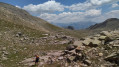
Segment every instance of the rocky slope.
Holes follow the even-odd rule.
[[[85,38],[80,38],[79,40],[75,40],[73,43],[68,46],[67,46],[66,50],[60,51],[54,51],[46,53],[46,55],[44,56],[38,55],[40,56],[40,60],[41,60],[39,63],[38,67],[44,66],[45,67],[59,67],[57,66],[62,67],[118,67],[119,65],[119,59],[118,61],[119,57],[119,30],[114,30],[116,31],[103,31],[98,34],[93,36],[89,36]],[[33,66],[34,64],[34,62],[30,62],[34,60],[34,58],[30,58],[28,59],[27,59],[21,62],[21,63],[26,65]]]
[[[38,30],[44,32],[48,32],[56,30],[61,30],[61,29],[55,26],[48,23],[48,22],[36,17],[32,16],[27,12],[24,10],[11,5],[4,3],[0,2],[0,10],[1,8],[0,13],[0,19],[3,19],[7,21],[12,22],[16,24],[22,25],[27,27],[31,27],[30,28]]]
[[[119,19],[115,18],[111,18],[109,19],[108,19],[101,23],[90,26],[88,29],[93,30],[98,29],[107,30],[111,30],[118,29],[119,27]]]
[[[15,7],[11,5],[3,3],[0,3],[0,66],[5,67],[26,67],[22,64],[19,64],[19,62],[23,61],[25,58],[32,57],[36,54],[39,53],[37,54],[43,55],[50,50],[61,50],[65,49],[65,47],[73,41],[74,37],[68,36],[71,34],[78,34],[75,36],[80,35],[73,31],[63,29],[50,24],[47,22],[41,19],[30,15],[30,14],[23,10]]]

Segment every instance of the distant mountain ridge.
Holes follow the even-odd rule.
[[[75,30],[85,29],[86,28],[90,27],[90,26],[95,24],[95,22],[76,22],[72,23],[51,23],[57,26],[65,28],[69,26],[73,26]]]
[[[93,30],[99,29],[106,30],[111,30],[118,29],[119,27],[119,19],[117,18],[112,18],[108,19],[101,23],[96,23],[98,24],[93,25],[86,29]]]

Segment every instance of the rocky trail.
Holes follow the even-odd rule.
[[[66,48],[66,50],[53,51],[49,51],[49,52],[45,54],[47,55],[41,56],[39,54],[40,60],[40,61],[38,65],[38,67],[44,67],[49,64],[53,65],[54,63],[59,64],[59,67],[118,67],[119,65],[119,30],[114,30],[116,31],[103,31],[96,35],[90,36],[83,38],[78,39],[80,40],[75,40],[73,43],[73,44],[68,45]],[[33,60],[36,58],[26,58],[25,60],[20,63],[22,63],[27,66],[32,67],[34,64]],[[55,66],[49,66],[52,67],[57,67]]]

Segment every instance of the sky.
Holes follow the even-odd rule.
[[[50,22],[51,23],[61,23],[65,24],[74,23],[89,23],[90,25],[90,22],[100,23],[109,18],[119,18],[119,0],[0,0],[0,2],[2,2],[6,3],[11,4],[19,8],[23,9],[27,11],[34,16],[40,17],[41,18],[45,20]]]

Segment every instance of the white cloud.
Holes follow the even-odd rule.
[[[91,9],[93,10],[89,10],[84,12],[64,12],[60,14],[56,15],[57,14],[52,14],[44,13],[46,14],[41,14],[39,17],[53,23],[69,23],[80,22],[78,23],[84,22],[82,23],[87,22],[96,22],[97,23],[102,22],[109,18],[119,18],[119,10],[113,10],[104,14],[101,13],[101,10]]]
[[[17,8],[22,8],[20,6],[16,5]]]
[[[113,10],[111,11],[97,17],[93,18],[92,21],[98,22],[102,22],[106,20],[106,19],[113,18],[119,18],[119,10]]]
[[[101,5],[107,3],[115,2],[119,1],[119,0],[90,0],[91,3],[95,5]]]
[[[109,18],[115,18],[113,17],[117,18],[115,17],[119,18],[119,10],[113,10],[109,12],[102,14],[102,10],[97,7],[101,7],[104,4],[108,4],[112,5],[113,8],[119,6],[119,5],[115,3],[119,1],[119,0],[87,0],[83,3],[71,4],[73,5],[67,6],[61,4],[61,3],[54,1],[56,0],[50,0],[52,1],[48,1],[42,4],[35,5],[31,4],[28,5],[23,7],[23,9],[24,9],[31,13],[32,15],[36,15],[43,19],[53,23],[65,23],[80,22],[101,22]],[[55,12],[58,11],[62,13],[56,14],[52,12]],[[69,9],[69,11],[65,12],[65,9]]]
[[[112,3],[112,8],[118,7],[119,5],[119,4],[115,3],[113,5]]]
[[[47,13],[51,13],[57,11],[64,11],[64,6],[57,2],[53,0],[49,1],[48,1],[42,4],[35,5],[31,4],[28,5],[23,7],[23,9],[24,9],[31,13],[32,14],[36,14]]]
[[[85,10],[93,6],[92,5],[92,4],[88,2],[86,2],[82,3],[74,4],[70,6],[69,7],[70,10],[76,10],[74,11],[79,10]]]
[[[69,9],[73,11],[83,10],[94,9],[101,6],[101,5],[106,4],[115,3],[119,1],[119,0],[87,0],[83,3],[80,3],[74,4],[70,6],[68,6]]]
[[[39,17],[53,23],[66,23],[79,22],[84,22],[91,21],[91,19],[100,15],[101,15],[101,10],[91,9],[93,10],[89,10],[84,12],[64,12],[57,15],[58,14],[47,14],[49,13],[41,14]]]

